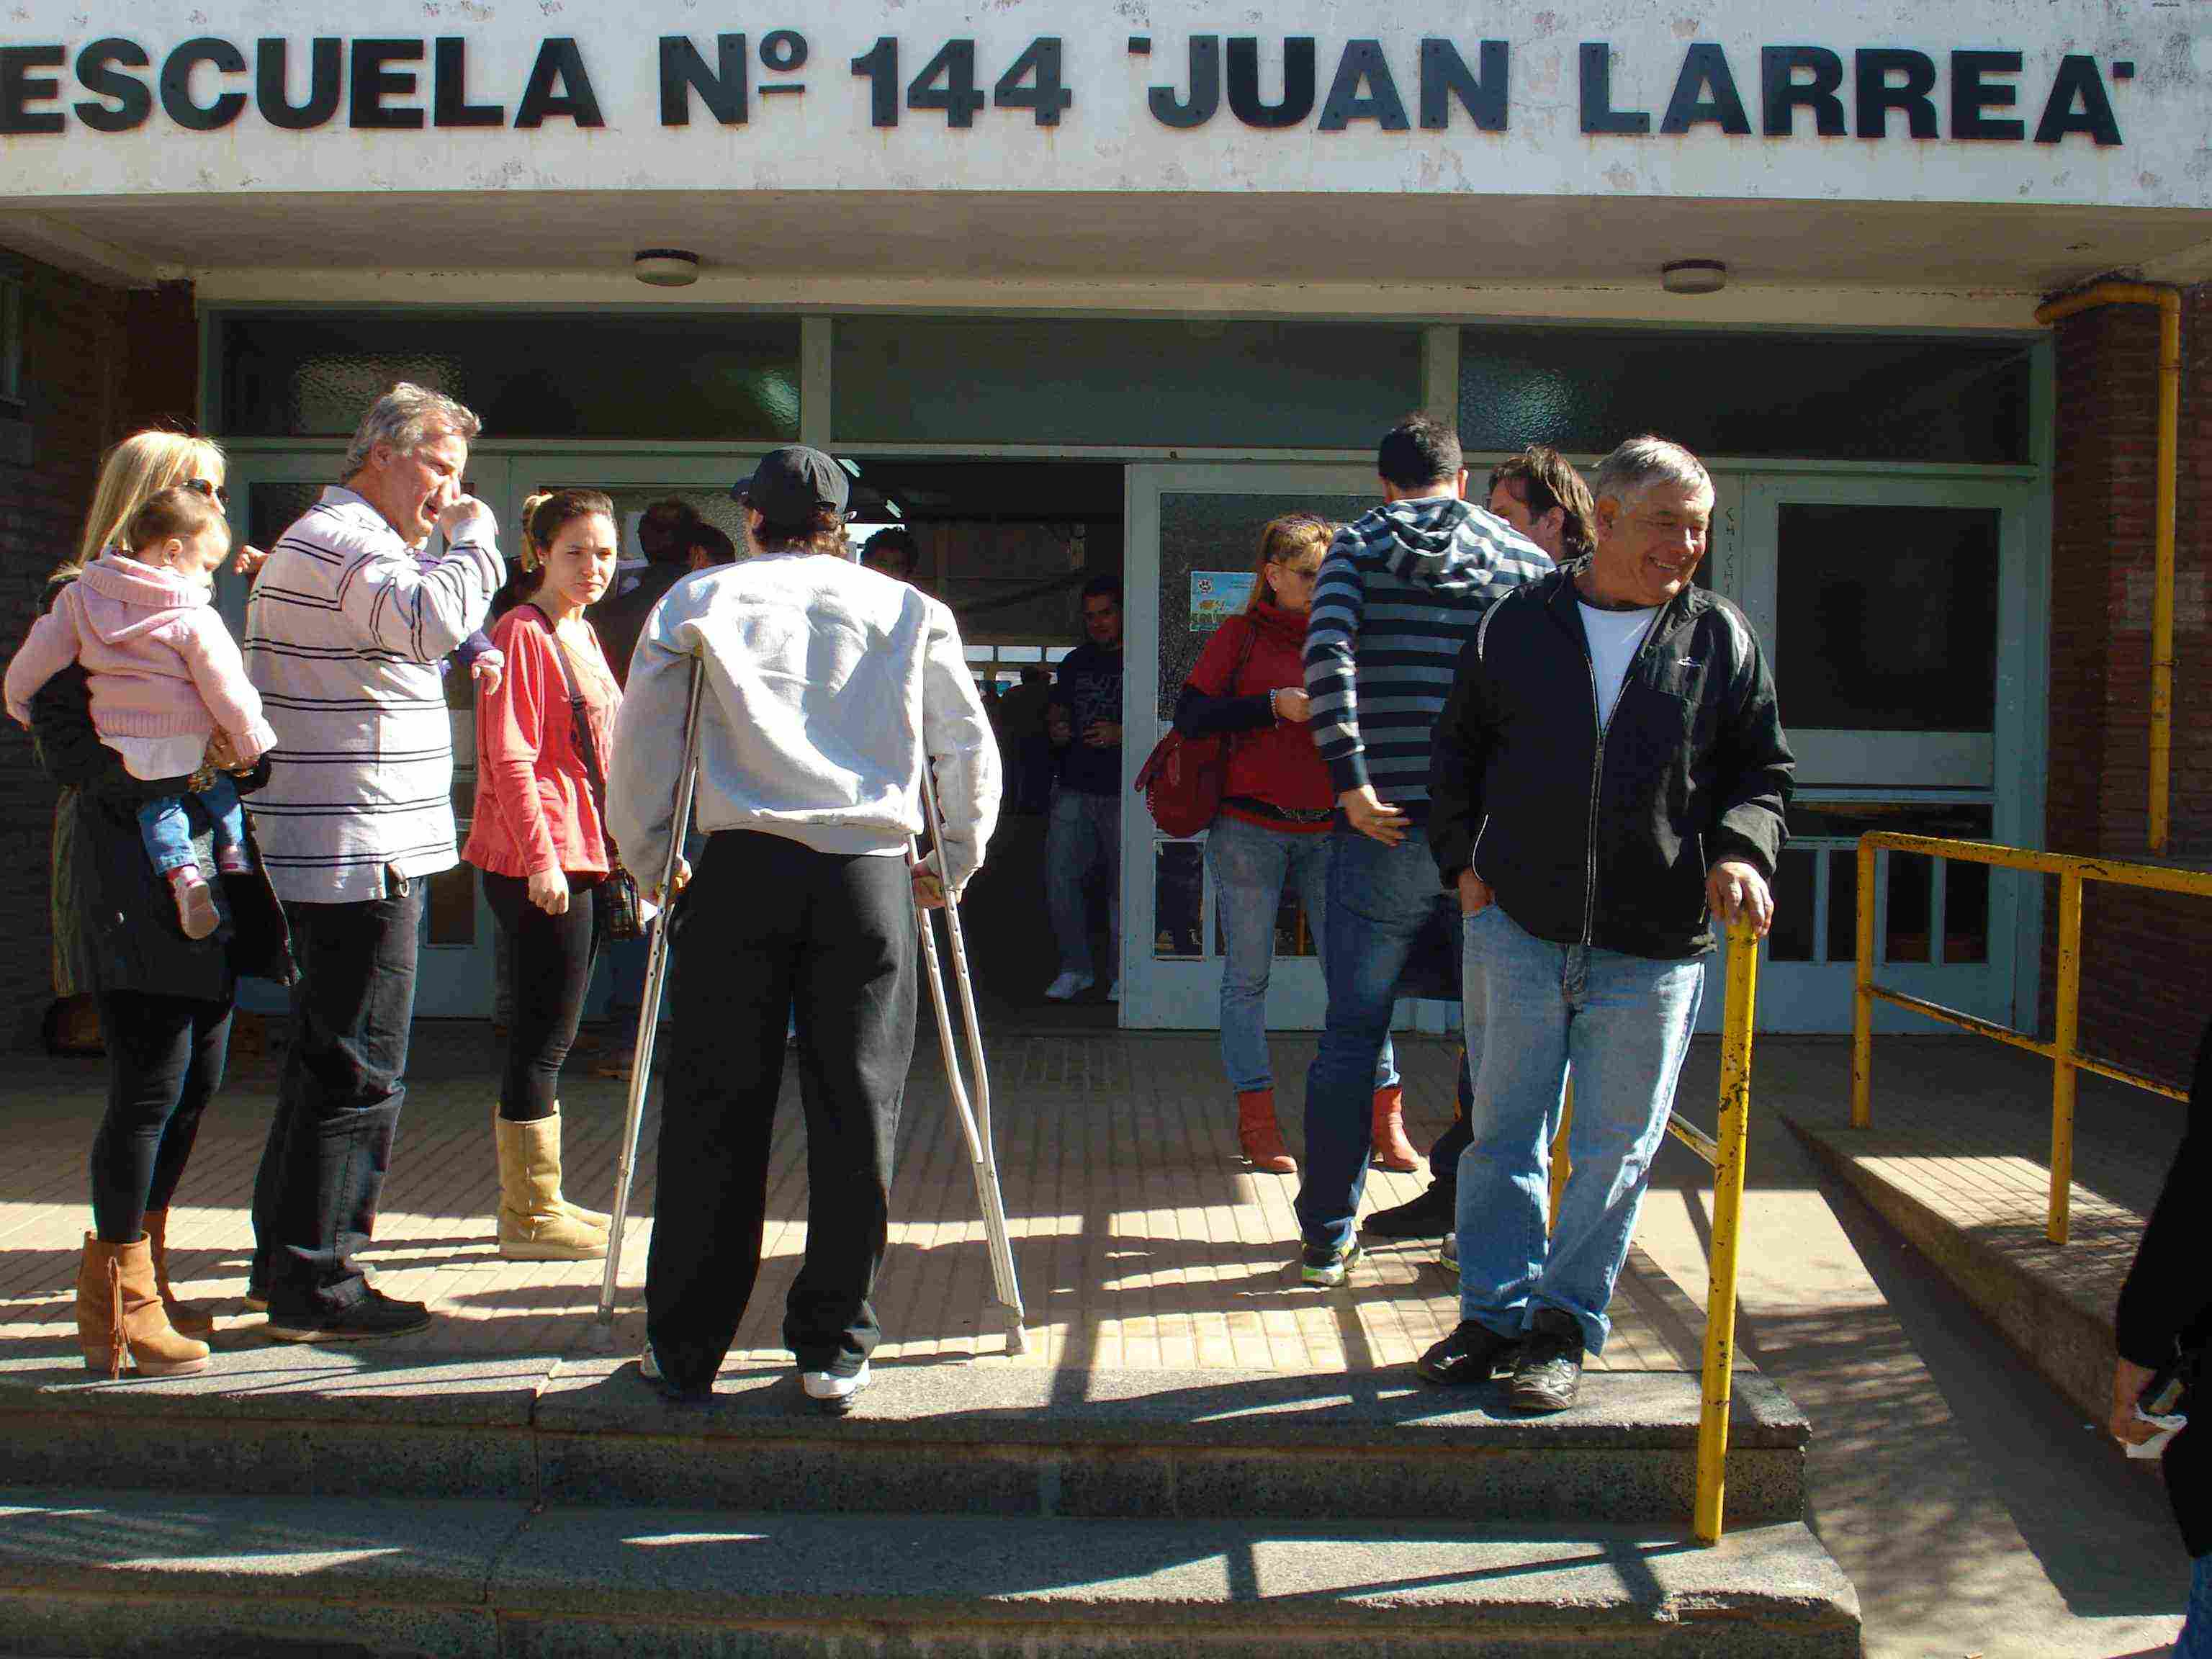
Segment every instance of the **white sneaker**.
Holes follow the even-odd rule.
[[[1439,1250],[1439,1261],[1447,1267],[1456,1273],[1459,1266],[1459,1255],[1455,1231],[1443,1236]]]
[[[850,1410],[857,1395],[867,1387],[872,1380],[869,1365],[865,1360],[857,1372],[842,1377],[829,1371],[805,1371],[801,1375],[805,1394],[830,1413],[840,1414]]]
[[[641,1373],[645,1380],[659,1382],[664,1379],[651,1344],[648,1340],[643,1346],[640,1363]]]
[[[1046,989],[1045,995],[1048,1000],[1063,1001],[1070,1000],[1095,985],[1095,975],[1090,973],[1068,970],[1060,973]]]
[[[1107,1000],[1110,1003],[1119,1004],[1121,998],[1118,977],[1111,982],[1107,995]]]

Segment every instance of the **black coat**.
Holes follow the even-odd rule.
[[[296,976],[283,910],[264,872],[248,817],[247,845],[253,867],[250,873],[222,875],[214,891],[222,926],[205,939],[189,940],[179,927],[171,889],[149,862],[140,834],[137,810],[147,799],[186,792],[185,779],[149,782],[131,777],[115,753],[100,742],[91,720],[88,676],[74,664],[49,680],[32,699],[32,728],[40,763],[53,782],[81,791],[75,850],[80,904],[74,921],[100,992],[129,991],[228,1003],[234,999],[237,977],[249,975],[289,985]],[[261,787],[269,774],[265,759],[252,774],[234,779],[242,794]],[[201,832],[201,867],[214,870],[211,838]]]
[[[1576,564],[1517,588],[1492,608],[1460,658],[1451,694],[1433,734],[1427,834],[1446,887],[1472,866],[1512,921],[1536,938],[1658,959],[1687,959],[1713,947],[1705,889],[1711,865],[1743,858],[1771,880],[1784,839],[1784,814],[1794,769],[1769,670],[1753,629],[1735,605],[1705,590],[1686,586],[1660,611],[1630,668],[1609,721],[1600,730],[1595,681],[1575,589]]]
[[[2171,1501],[2191,1558],[2212,1554],[2212,1026],[2208,1026],[2197,1054],[2185,1133],[2118,1301],[2116,1341],[2121,1357],[2155,1370],[2179,1353],[2194,1358],[2195,1380],[2179,1404],[2190,1424],[2167,1446],[2162,1462]]]

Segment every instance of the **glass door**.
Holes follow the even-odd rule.
[[[1875,828],[2028,846],[2038,839],[2033,737],[2044,698],[2029,670],[2042,608],[2025,578],[2028,485],[2006,481],[1828,476],[1747,480],[1742,604],[1771,653],[1781,710],[1798,763],[1790,842],[1776,881],[1777,917],[1760,988],[1760,1024],[1767,1030],[1849,1030],[1856,941],[1856,836]],[[1875,875],[1877,972],[1884,983],[1992,1019],[2013,1018],[2015,949],[2035,900],[2023,878],[1977,866],[1882,854]]]

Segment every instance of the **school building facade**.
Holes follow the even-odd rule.
[[[1742,604],[1766,638],[1802,768],[1761,1004],[1770,1030],[1849,1030],[1857,835],[1887,827],[2134,860],[2212,859],[2212,678],[2204,665],[2212,541],[2212,16],[2140,0],[2069,16],[1975,0],[1713,4],[1674,16],[1611,0],[1538,10],[1290,0],[1260,23],[1206,1],[825,3],[805,18],[646,0],[621,11],[398,4],[145,7],[27,0],[0,20],[0,629],[19,639],[48,569],[72,548],[102,447],[151,421],[184,422],[223,442],[240,532],[265,542],[327,480],[360,409],[394,378],[440,385],[484,416],[471,481],[503,520],[541,483],[606,486],[626,511],[676,492],[715,517],[747,456],[798,440],[848,456],[910,522],[986,672],[1077,637],[1073,593],[1085,573],[1120,572],[1129,596],[1126,765],[1134,774],[1267,517],[1300,506],[1346,517],[1370,502],[1373,439],[1409,407],[1455,415],[1475,465],[1540,440],[1587,462],[1634,430],[1662,431],[1705,455],[1719,493],[1705,581]],[[2035,879],[1899,857],[1877,877],[1882,979],[1984,1017],[2030,1028],[2049,1018],[2051,905]],[[2098,889],[2089,899],[2082,1031],[2097,1051],[2173,1076],[2212,1004],[2212,908]],[[1219,957],[1198,843],[1164,840],[1128,795],[1122,846],[1124,1024],[1210,1025]],[[20,944],[0,964],[24,1042],[46,997],[48,788],[14,732],[0,735],[0,923]],[[489,1012],[490,926],[464,870],[432,904],[422,1012]],[[2161,373],[2177,376],[2170,645],[2157,646]],[[2115,278],[2179,311],[2179,363],[2162,370],[2160,306],[2117,302],[2039,323],[2045,301]],[[2152,836],[2152,665],[2173,664],[2163,845]],[[1275,1018],[1317,1023],[1318,974],[1297,961],[1277,975]],[[456,692],[456,807],[472,801],[469,710]]]

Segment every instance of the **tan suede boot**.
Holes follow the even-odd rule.
[[[212,1334],[216,1326],[214,1316],[198,1305],[180,1300],[175,1296],[168,1273],[166,1240],[167,1210],[145,1212],[144,1223],[157,1288],[171,1326],[182,1335],[200,1340]]]
[[[1420,1159],[1404,1133],[1401,1086],[1395,1085],[1376,1090],[1373,1097],[1372,1155],[1375,1164],[1389,1171],[1412,1172],[1420,1168]]]
[[[1273,1090],[1238,1091],[1239,1141],[1243,1156],[1258,1172],[1282,1175],[1296,1174],[1297,1166],[1282,1139],[1275,1114]]]
[[[191,1374],[206,1370],[210,1351],[207,1344],[179,1334],[168,1322],[155,1279],[149,1243],[145,1236],[129,1244],[108,1244],[87,1232],[76,1285],[76,1322],[86,1368],[117,1379],[127,1364],[140,1376],[161,1376]]]
[[[498,1231],[499,1253],[504,1259],[526,1261],[577,1261],[605,1258],[608,1246],[607,1228],[584,1223],[561,1207],[560,1120],[557,1114],[544,1119],[521,1122],[495,1121],[501,1188]]]
[[[555,1210],[586,1227],[605,1231],[611,1228],[611,1218],[610,1214],[589,1209],[568,1200],[563,1194],[556,1192],[552,1201]],[[556,1101],[553,1117],[545,1121],[552,1124],[556,1154],[557,1160],[561,1140],[561,1110]],[[502,1120],[495,1104],[493,1115],[495,1139]]]

